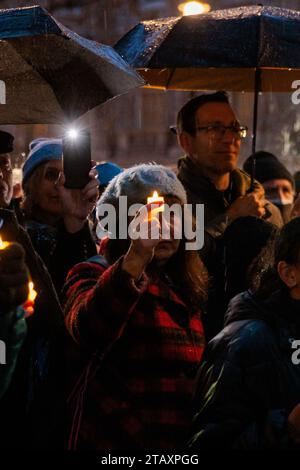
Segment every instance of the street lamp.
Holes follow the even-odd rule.
[[[178,5],[178,10],[181,12],[183,16],[200,14],[207,13],[211,10],[211,6],[209,4],[196,1],[187,1],[189,2],[185,2]]]

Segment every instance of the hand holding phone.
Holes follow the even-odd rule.
[[[89,172],[92,166],[91,157],[91,140],[89,131],[85,130],[81,130],[76,133],[74,132],[70,132],[62,139],[63,145],[63,169],[65,177],[64,187],[71,189],[81,189],[85,187],[89,181]]]

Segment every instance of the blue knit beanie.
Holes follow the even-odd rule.
[[[98,179],[100,186],[107,186],[108,184],[115,176],[124,171],[125,170],[116,164],[109,162],[105,162],[97,165],[96,164],[96,169],[98,173]]]
[[[37,167],[43,163],[53,160],[62,160],[62,139],[46,138],[39,138],[32,141],[29,145],[29,153],[25,162],[23,166],[23,175],[22,184],[24,185],[28,179]]]

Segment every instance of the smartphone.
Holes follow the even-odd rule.
[[[65,187],[72,189],[82,189],[90,181],[89,172],[92,166],[91,159],[91,140],[89,131],[85,130],[81,130],[76,133],[69,133],[63,137],[62,141],[63,143],[63,169],[65,177]]]

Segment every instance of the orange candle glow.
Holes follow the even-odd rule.
[[[0,235],[0,250],[2,250],[6,249],[9,245],[11,243],[2,240],[2,238]]]
[[[157,191],[154,191],[152,196],[149,196],[147,199],[147,204],[161,204],[160,206],[155,208],[151,211],[152,215],[153,215],[159,212],[163,212],[164,210],[164,198],[163,196],[159,196]]]
[[[34,289],[34,284],[31,280],[28,284],[29,293],[26,301],[23,305],[23,307],[26,312],[26,313],[25,317],[31,315],[34,311],[34,302],[37,295],[37,293]],[[3,241],[1,235],[0,237],[0,250],[3,250],[7,248],[10,244],[9,242]]]
[[[28,296],[26,301],[23,305],[24,310],[26,310],[26,316],[30,316],[34,311],[34,302],[37,295],[37,293],[34,289],[34,284],[31,280],[28,284],[29,291]]]

